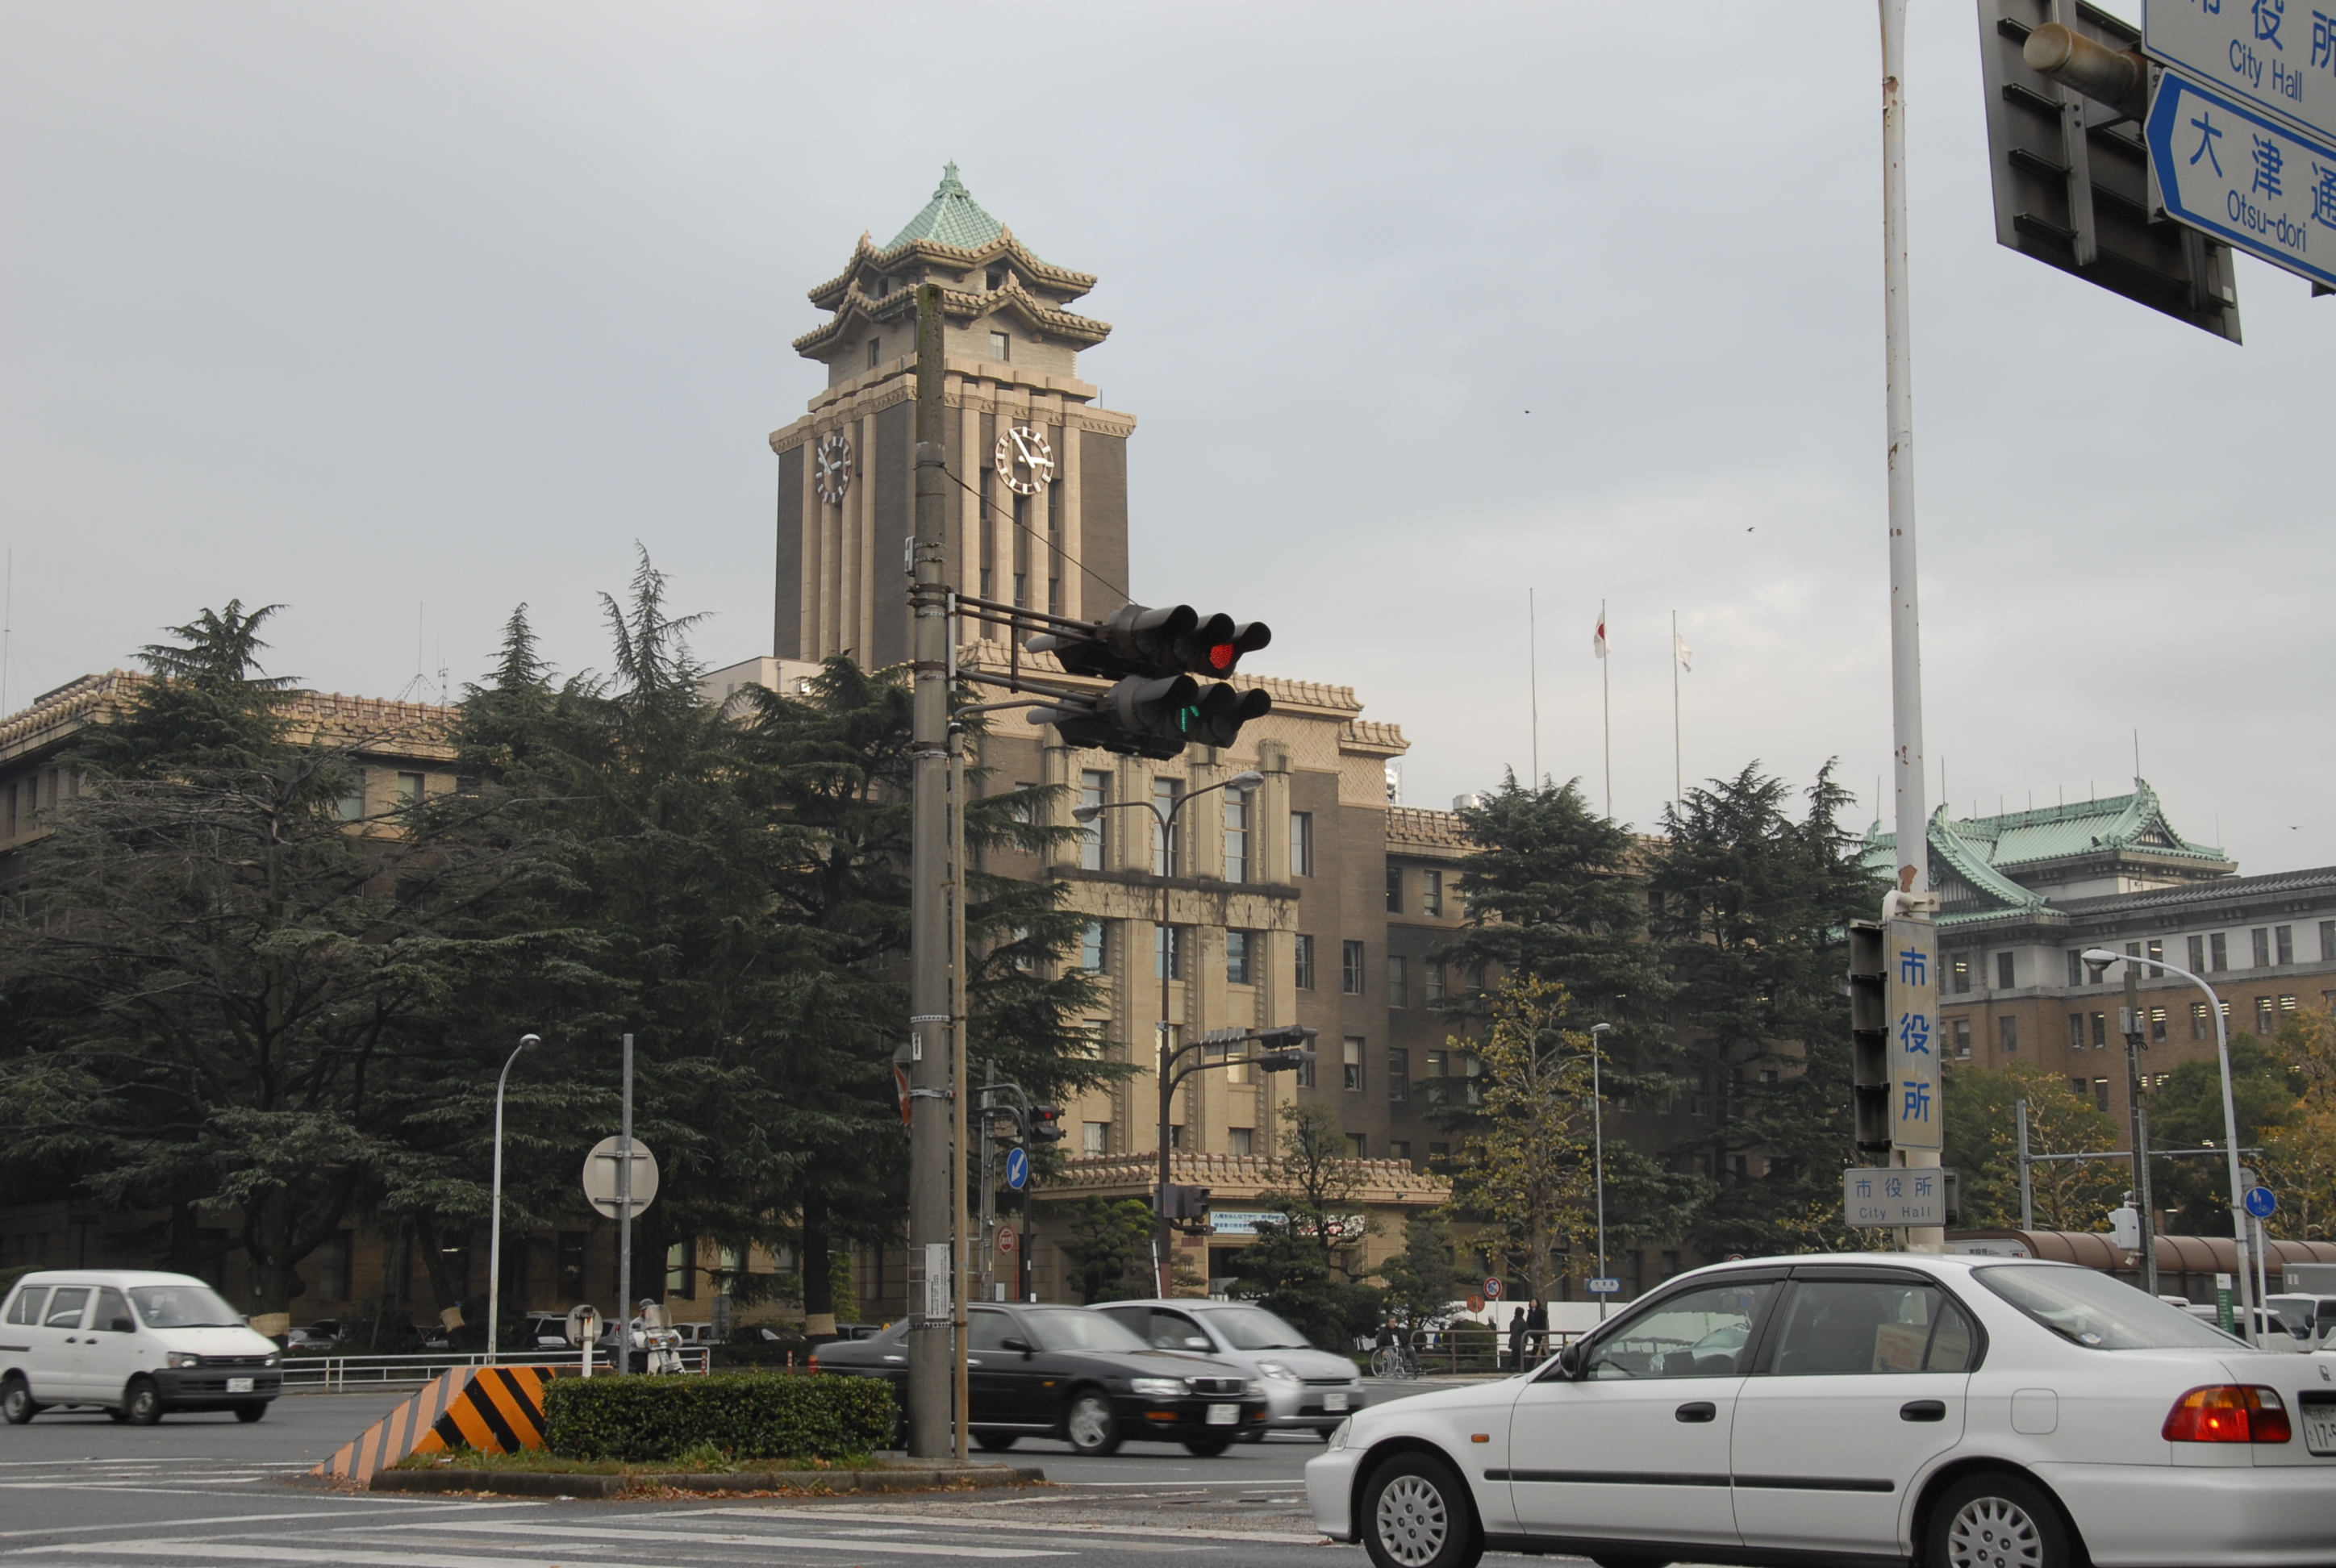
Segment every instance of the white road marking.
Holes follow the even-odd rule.
[[[683,1544],[731,1544],[847,1551],[865,1548],[866,1543],[856,1537],[798,1537],[735,1532],[719,1534],[642,1527],[592,1527],[549,1523],[539,1524],[474,1522],[453,1527],[470,1533],[550,1537],[570,1542],[597,1541]],[[882,1549],[904,1554],[991,1559],[1070,1554],[1024,1548],[996,1548],[901,1543]],[[447,1528],[427,1521],[381,1526],[342,1526],[341,1530]],[[895,1524],[904,1523],[896,1515],[881,1522]],[[721,1509],[723,1513],[754,1512]]]
[[[440,1553],[423,1555],[354,1550],[289,1548],[258,1546],[210,1546],[194,1543],[159,1541],[77,1544],[29,1550],[44,1552],[211,1559],[242,1563],[284,1563],[313,1565],[353,1564],[362,1568],[561,1568],[560,1564],[547,1559]],[[672,1568],[669,1564],[602,1563],[597,1568]]]
[[[179,1520],[73,1525],[0,1532],[0,1540],[121,1530],[183,1529],[192,1527],[365,1516],[368,1513],[376,1518],[391,1510],[423,1506],[438,1513],[487,1509],[536,1508],[545,1505],[532,1502],[477,1502],[443,1503],[384,1496],[378,1503],[358,1507],[346,1506],[351,1498],[326,1514],[308,1511],[222,1516]]]
[[[1176,1539],[1232,1540],[1263,1544],[1315,1544],[1323,1539],[1319,1533],[1297,1534],[1289,1532],[1186,1530],[1169,1526],[1090,1525],[1047,1522],[1026,1522],[992,1515],[977,1518],[956,1515],[928,1527],[938,1529],[978,1529],[1005,1533]],[[768,1509],[736,1506],[702,1510],[706,1514],[808,1521],[840,1520],[900,1524],[910,1521],[913,1515],[842,1510],[775,1508]]]

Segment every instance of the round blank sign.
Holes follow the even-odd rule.
[[[584,1193],[601,1215],[613,1219],[620,1217],[617,1202],[619,1137],[610,1136],[595,1145],[585,1162],[582,1177]],[[658,1190],[658,1168],[653,1154],[638,1137],[632,1139],[631,1208],[636,1215],[647,1206]]]

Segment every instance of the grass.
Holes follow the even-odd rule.
[[[706,1445],[670,1459],[647,1461],[560,1458],[538,1450],[511,1454],[489,1454],[465,1448],[449,1453],[409,1455],[394,1467],[408,1470],[453,1469],[473,1471],[632,1475],[882,1469],[881,1461],[864,1455],[831,1461],[799,1458],[732,1458]]]

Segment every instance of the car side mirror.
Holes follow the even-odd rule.
[[[1007,1350],[1018,1352],[1027,1355],[1033,1353],[1033,1348],[1026,1339],[1009,1336],[1004,1338],[999,1341],[1001,1348]]]
[[[134,1320],[127,1316],[120,1316],[113,1319],[109,1326],[109,1331],[116,1333],[133,1334],[137,1331]]]
[[[1584,1344],[1578,1341],[1565,1347],[1557,1357],[1556,1368],[1562,1377],[1570,1380],[1580,1378],[1586,1354]]]

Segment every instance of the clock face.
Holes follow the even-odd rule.
[[[994,453],[997,472],[1010,490],[1024,495],[1032,495],[1052,480],[1055,463],[1048,443],[1039,432],[1027,425],[1015,425],[998,437]]]
[[[814,472],[817,492],[822,502],[830,505],[840,504],[852,482],[853,453],[851,442],[841,431],[829,433],[820,440],[815,449]]]

